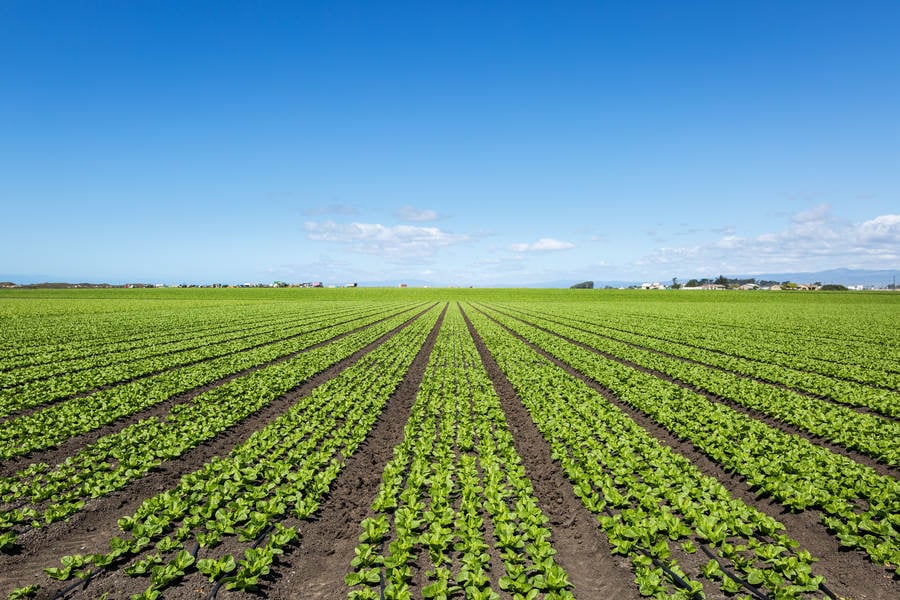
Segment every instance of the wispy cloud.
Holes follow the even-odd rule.
[[[703,244],[659,248],[634,264],[647,268],[654,266],[699,274],[724,273],[757,273],[772,270],[814,270],[839,267],[858,268],[889,268],[900,263],[900,214],[881,215],[865,222],[855,223],[833,216],[829,205],[822,205],[791,215],[787,228],[754,236],[739,236],[732,229],[717,240]]]
[[[573,243],[558,240],[551,238],[543,238],[531,243],[520,243],[512,244],[509,248],[515,252],[545,252],[566,250],[576,247]]]
[[[469,241],[470,237],[465,234],[456,234],[444,231],[436,227],[427,227],[407,225],[386,226],[378,223],[336,223],[332,221],[318,222],[309,221],[304,225],[308,238],[315,241],[328,242],[348,245],[351,250],[362,253],[382,256],[396,260],[412,260],[430,257],[440,248]]]
[[[428,209],[419,209],[410,205],[405,205],[395,212],[395,217],[402,221],[417,222],[427,222],[439,220],[440,216],[436,211]]]
[[[358,212],[356,208],[350,205],[339,203],[332,204],[307,208],[303,213],[307,216],[338,215],[354,215]]]

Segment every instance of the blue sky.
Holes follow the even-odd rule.
[[[840,268],[900,268],[900,2],[450,2],[52,2],[9,0],[0,3],[0,277],[18,280],[207,282],[424,280],[447,285],[523,284],[559,280],[647,280]]]

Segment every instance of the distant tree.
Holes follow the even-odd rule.
[[[682,286],[677,282],[678,277],[673,277],[672,280],[672,289],[678,289]]]
[[[847,291],[848,288],[846,286],[839,284],[827,284],[823,285],[819,288],[823,291]]]
[[[698,287],[702,284],[696,279],[692,278],[686,283],[686,287]]]
[[[593,289],[594,285],[594,281],[585,281],[571,286],[570,289]]]
[[[727,278],[720,274],[714,283],[718,285],[721,285],[726,286],[729,284],[729,280]]]

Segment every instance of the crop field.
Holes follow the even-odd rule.
[[[0,290],[0,598],[323,599],[435,599],[840,598],[897,600],[900,590],[900,293],[712,292],[597,290],[345,289]]]

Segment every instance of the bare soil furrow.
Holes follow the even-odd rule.
[[[848,404],[827,396],[811,392],[779,382],[754,376],[730,369],[714,365],[663,351],[632,342],[629,342],[591,330],[563,323],[550,318],[542,317],[551,322],[571,327],[577,330],[627,345],[627,346],[686,363],[720,371],[739,378],[746,379],[792,392],[802,396],[825,402],[864,414],[868,414],[892,421],[900,421],[900,418],[884,414],[868,407]],[[897,393],[896,389],[839,377],[827,374],[827,377],[886,391]],[[726,357],[752,361],[764,364],[772,364],[725,352],[688,344],[684,344],[692,347],[717,353]],[[653,336],[645,336],[669,342],[673,341]],[[822,375],[814,372],[793,369],[797,371]]]
[[[805,369],[801,369],[721,350],[684,341],[644,333],[569,317],[573,321],[593,326],[670,343],[678,344],[729,358],[744,360],[769,366],[775,366],[793,371],[812,374],[882,390],[898,393],[897,389],[852,378]],[[639,349],[646,350],[665,356],[716,369],[793,391],[811,397],[836,402],[830,398],[776,382],[747,375],[741,373],[654,349],[633,342],[629,342],[588,329],[571,325],[540,314],[543,319],[625,344]],[[836,361],[827,361],[836,364],[843,364]]]
[[[900,597],[900,579],[892,577],[891,571],[873,564],[863,552],[842,550],[837,540],[820,522],[820,512],[813,510],[794,513],[785,510],[783,506],[771,500],[757,498],[756,494],[739,475],[729,473],[687,441],[673,435],[646,415],[623,402],[608,389],[520,336],[491,317],[486,315],[520,341],[554,364],[585,383],[626,414],[660,442],[689,459],[701,472],[718,480],[733,497],[780,521],[786,528],[786,534],[797,541],[819,559],[814,570],[823,575],[829,588],[840,597],[871,600],[893,600]]]
[[[501,311],[496,311],[577,346],[606,358],[669,382],[703,396],[711,401],[720,403],[788,434],[799,436],[816,445],[824,447],[830,451],[847,457],[874,470],[881,475],[900,478],[900,470],[871,457],[827,440],[793,425],[765,414],[758,410],[746,407],[730,399],[720,396],[709,391],[656,370],[645,367],[603,351],[548,329]]]
[[[109,538],[120,533],[117,524],[118,517],[132,514],[144,500],[174,486],[182,476],[196,470],[213,457],[225,455],[285,411],[300,398],[310,393],[312,389],[335,377],[366,354],[371,352],[429,309],[425,309],[397,327],[340,362],[314,376],[215,438],[162,465],[158,468],[120,490],[104,497],[88,501],[84,508],[65,522],[58,522],[46,527],[29,531],[19,537],[20,551],[13,555],[0,554],[0,581],[7,577],[21,586],[32,583],[43,567],[58,566],[59,557],[67,554],[107,552]]]
[[[358,539],[360,522],[370,514],[369,510],[378,490],[384,468],[393,455],[393,448],[402,441],[407,420],[426,369],[446,311],[446,305],[438,320],[400,384],[388,401],[375,426],[354,454],[347,459],[345,467],[332,484],[331,490],[311,521],[288,520],[285,524],[297,527],[301,533],[300,543],[286,552],[272,572],[270,584],[264,590],[265,597],[276,599],[304,599],[335,600],[346,597],[347,593],[344,577],[349,571]],[[216,597],[222,600],[258,597],[247,594],[222,590]]]
[[[532,484],[541,509],[548,516],[557,562],[566,570],[573,585],[572,591],[575,596],[587,600],[597,598],[639,598],[628,558],[613,556],[610,547],[595,518],[574,494],[572,486],[557,463],[553,461],[549,445],[538,430],[524,406],[463,310],[463,315],[501,404],[514,439],[514,444]]]
[[[286,319],[274,323],[248,324],[242,327],[223,331],[214,335],[214,339],[209,339],[210,336],[200,335],[193,339],[193,345],[160,350],[148,353],[136,358],[129,358],[127,352],[123,355],[101,363],[87,366],[65,368],[65,363],[84,358],[56,361],[52,363],[59,368],[55,372],[38,376],[30,376],[11,384],[0,386],[2,390],[19,387],[24,384],[40,382],[63,375],[68,376],[82,372],[105,368],[113,366],[161,358],[183,352],[195,351],[224,343],[232,343],[251,337],[262,335],[285,327]],[[315,323],[320,317],[310,316],[303,322],[308,324]],[[190,338],[195,332],[186,332],[178,342],[183,342],[185,338]],[[303,323],[293,322],[291,326],[296,327]],[[292,335],[277,340],[289,339],[296,336]],[[172,345],[171,341],[162,345]]]
[[[349,319],[341,322],[305,330],[301,332],[273,340],[258,343],[239,349],[196,360],[190,361],[121,380],[77,393],[54,399],[36,406],[12,413],[0,419],[0,425],[4,421],[29,415],[45,408],[68,400],[86,397],[99,392],[123,386],[133,382],[142,380],[213,360],[251,351],[260,348],[293,339],[332,327],[336,327],[354,320]],[[389,315],[379,320],[356,329],[355,331],[388,318],[393,315]]]
[[[274,365],[290,360],[302,354],[331,343],[375,325],[400,313],[394,313],[385,317],[310,346],[304,349],[246,369],[177,395],[161,403],[87,433],[76,436],[53,448],[8,460],[0,464],[0,476],[9,476],[33,463],[59,464],[67,457],[76,453],[83,447],[88,446],[104,436],[116,433],[143,419],[166,416],[174,405],[186,403],[201,394],[239,378]]]

